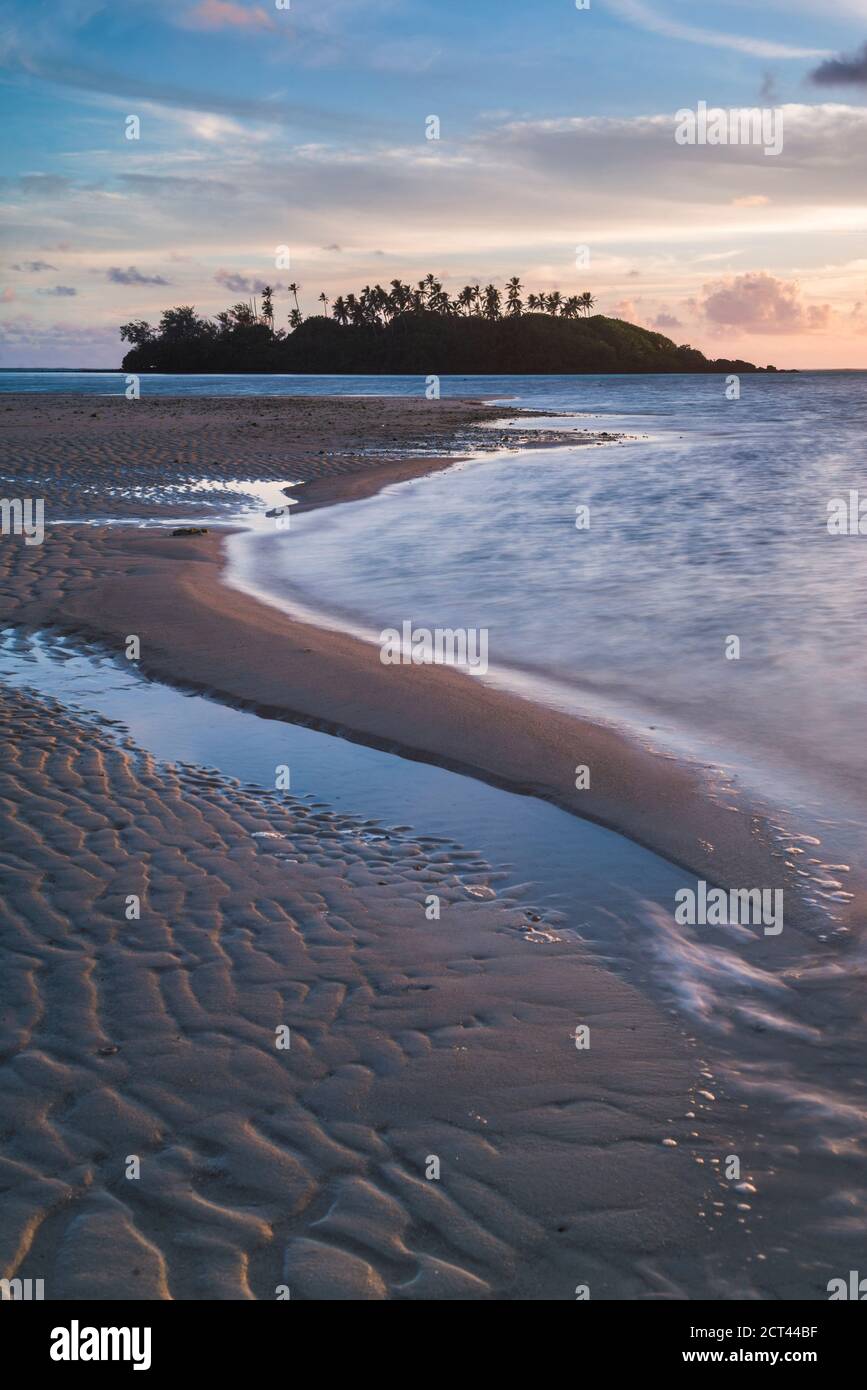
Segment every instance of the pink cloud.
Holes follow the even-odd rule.
[[[272,17],[260,6],[250,8],[229,0],[199,0],[195,7],[185,15],[182,21],[185,27],[212,30],[227,28],[258,30],[273,28]]]
[[[745,333],[801,333],[822,330],[828,326],[831,314],[830,305],[804,305],[798,283],[782,281],[762,271],[705,284],[698,308],[705,318],[715,326],[738,329]]]

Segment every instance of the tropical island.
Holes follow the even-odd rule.
[[[299,300],[300,284],[287,286],[294,300],[286,329],[276,326],[273,287],[208,319],[187,304],[165,310],[156,328],[141,319],[120,326],[121,339],[131,345],[123,360],[123,370],[138,373],[442,374],[701,373],[776,371],[737,359],[708,359],[698,350],[621,319],[590,313],[596,303],[590,291],[564,297],[558,290],[522,295],[524,286],[513,276],[502,291],[495,285],[467,285],[454,296],[430,273],[414,287],[395,279],[387,289],[379,284],[333,299],[320,292],[323,312],[305,318]]]

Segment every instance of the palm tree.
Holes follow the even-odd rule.
[[[361,322],[368,324],[378,323],[378,291],[381,287],[374,288],[367,284],[362,290],[359,296],[358,302]]]
[[[444,315],[448,314],[451,309],[451,303],[449,294],[444,289],[440,282],[435,281],[429,300],[429,307],[433,312]]]
[[[412,300],[412,291],[410,286],[403,283],[398,279],[390,281],[391,293],[389,297],[389,311],[393,318],[406,311],[410,307]]]
[[[501,319],[504,309],[511,318],[527,313],[545,312],[568,319],[589,315],[596,302],[590,291],[566,297],[558,290],[528,294],[525,302],[521,296],[524,287],[518,275],[508,279],[503,293],[491,282],[483,288],[478,284],[467,284],[452,297],[433,273],[428,273],[414,288],[398,279],[391,280],[389,290],[379,284],[365,285],[358,295],[338,296],[332,303],[324,291],[318,297],[326,317],[330,316],[342,326],[351,325],[384,326],[404,313],[425,311],[439,315],[483,316],[489,320]],[[262,291],[261,311],[257,312],[255,305],[237,305],[225,315],[216,316],[222,328],[264,321],[274,333],[273,289],[266,285]],[[288,286],[289,293],[294,296],[295,306],[290,315],[290,325],[297,328],[303,321],[299,299],[300,285],[294,282]]]
[[[273,322],[274,318],[273,301],[273,288],[267,285],[263,288],[262,295],[262,301],[261,316],[265,321],[271,332],[273,333]]]
[[[391,308],[391,299],[389,294],[381,284],[377,283],[372,290],[371,300],[377,323],[381,316],[383,321],[387,322],[390,316]]]
[[[492,319],[498,319],[501,315],[501,293],[495,285],[489,284],[484,291],[484,309],[485,317]]]
[[[359,326],[364,323],[366,311],[365,307],[355,295],[351,293],[347,297],[346,303],[348,315],[353,326]]]
[[[518,277],[514,275],[507,283],[507,300],[509,313],[514,316],[519,316],[522,312],[523,306],[520,298],[520,294],[523,287]]]

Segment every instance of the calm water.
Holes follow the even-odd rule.
[[[867,373],[809,373],[742,379],[740,401],[727,401],[722,377],[476,378],[455,382],[457,393],[501,394],[537,408],[577,412],[576,428],[621,428],[633,439],[614,446],[511,452],[389,490],[375,499],[293,518],[290,531],[262,531],[236,542],[236,577],[280,603],[300,602],[371,633],[402,624],[488,629],[491,667],[515,685],[530,679],[539,698],[620,718],[654,738],[711,759],[836,821],[859,844],[867,789],[867,640],[867,535],[830,536],[827,527],[828,501],[858,488],[867,499]],[[577,506],[589,506],[589,530],[575,529]],[[727,638],[739,638],[740,659],[726,659]],[[406,390],[403,379],[378,386]]]

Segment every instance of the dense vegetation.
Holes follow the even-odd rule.
[[[294,297],[288,331],[275,327],[272,288],[264,289],[261,302],[240,303],[210,319],[199,316],[191,305],[165,310],[157,328],[139,320],[121,326],[121,338],[132,345],[123,360],[123,369],[133,372],[238,372],[440,374],[541,374],[601,372],[748,372],[762,370],[745,361],[710,360],[697,350],[627,322],[589,313],[595,303],[589,292],[564,298],[558,291],[521,298],[522,286],[516,276],[507,283],[505,298],[496,286],[468,286],[452,298],[431,275],[414,288],[395,280],[388,291],[379,285],[331,301],[321,293],[324,313],[305,319],[300,309],[298,284],[288,286]]]

